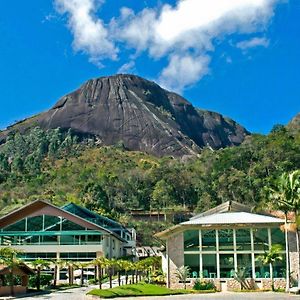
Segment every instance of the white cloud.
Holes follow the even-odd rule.
[[[283,0],[178,0],[174,7],[166,4],[156,8],[147,8],[137,13],[126,7],[122,8],[119,16],[112,19],[108,25],[104,25],[103,21],[94,15],[97,8],[96,0],[55,0],[59,4],[60,12],[69,14],[69,24],[74,36],[74,47],[89,54],[93,61],[109,57],[115,59],[117,55],[117,47],[134,50],[137,55],[143,51],[147,52],[150,58],[157,59],[165,57],[169,59],[168,64],[160,73],[159,80],[166,87],[181,90],[199,80],[208,73],[209,61],[216,45],[215,40],[224,40],[226,36],[234,33],[241,34],[263,32],[267,29],[268,21],[273,17],[275,4]],[[252,40],[252,46],[261,42],[267,43],[267,41]],[[247,44],[240,44],[239,47],[247,47]]]
[[[191,85],[200,79],[209,72],[209,68],[208,67],[210,59],[206,56],[200,56],[186,55],[184,56],[175,54],[170,57],[169,65],[163,70],[161,74],[159,79],[159,83],[164,87],[173,91],[180,92],[186,87]]]
[[[268,39],[264,37],[261,38],[255,37],[254,38],[247,40],[242,41],[238,43],[237,44],[236,46],[241,49],[244,50],[246,50],[250,48],[260,47],[264,47],[266,48],[268,47],[270,43],[269,39]]]
[[[133,71],[135,67],[135,63],[134,61],[130,61],[130,62],[124,64],[118,69],[117,73],[120,74],[124,74],[133,72]]]
[[[115,60],[117,57],[117,50],[113,42],[109,40],[108,30],[101,19],[97,18],[94,14],[101,3],[94,0],[55,0],[57,10],[62,14],[67,13],[68,15],[68,25],[74,37],[73,46],[76,51],[82,51],[86,53],[90,56],[90,60],[94,63],[100,64],[101,60],[105,58],[109,58]]]

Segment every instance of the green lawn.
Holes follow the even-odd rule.
[[[126,285],[109,289],[102,290],[98,289],[91,290],[88,294],[91,295],[95,295],[104,298],[126,297],[127,296],[161,296],[168,295],[185,294],[190,292],[187,290],[178,290],[180,289],[175,290],[169,289],[165,287],[149,284],[141,283],[138,284]]]

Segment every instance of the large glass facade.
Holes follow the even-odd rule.
[[[243,269],[247,278],[269,278],[272,271],[274,278],[284,278],[285,274],[286,264],[285,259],[275,263],[273,270],[268,266],[262,264],[258,257],[270,249],[271,245],[278,244],[283,246],[282,255],[285,258],[285,234],[278,228],[241,228],[231,229],[226,228],[222,229],[210,229],[190,230],[184,231],[184,261],[185,265],[190,267],[191,271],[190,277],[217,278],[233,278],[238,270]]]
[[[90,230],[64,218],[47,215],[41,215],[37,216],[25,218],[0,230],[0,246],[27,245],[78,245],[101,244],[103,237],[101,231]]]

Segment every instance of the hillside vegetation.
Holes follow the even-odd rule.
[[[59,205],[71,201],[82,204],[94,210],[125,219],[126,213],[132,209],[158,210],[171,209],[188,209],[194,211],[202,211],[225,201],[233,200],[248,204],[258,204],[265,201],[264,187],[283,172],[300,168],[300,133],[290,133],[284,126],[276,126],[268,136],[256,135],[247,138],[241,146],[216,150],[204,149],[199,157],[185,161],[168,157],[158,158],[139,152],[126,151],[121,144],[111,147],[98,147],[96,138],[80,138],[70,131],[64,132],[59,129],[44,131],[36,127],[25,135],[11,133],[5,144],[0,146],[0,204],[1,214],[35,199],[48,199]]]

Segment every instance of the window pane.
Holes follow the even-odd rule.
[[[42,231],[43,223],[43,216],[38,216],[34,217],[28,218],[27,225],[27,231]]]
[[[237,257],[237,266],[238,270],[243,269],[245,273],[244,274],[245,277],[248,278],[252,278],[252,265],[251,254],[238,254]]]
[[[286,257],[283,253],[282,256],[282,261],[278,261],[274,262],[273,269],[273,274],[274,278],[286,278]]]
[[[233,278],[235,274],[234,267],[234,258],[233,254],[220,254],[220,277],[223,278]]]
[[[253,229],[254,245],[254,250],[261,250],[266,251],[269,249],[268,240],[268,230],[265,228],[261,229]]]
[[[217,276],[217,265],[216,254],[203,254],[202,257],[202,263],[203,269],[202,274],[204,278],[216,278]]]
[[[284,251],[285,249],[285,233],[280,230],[280,228],[272,228],[271,231],[271,235],[272,245],[277,244],[281,245]]]
[[[23,219],[15,223],[3,228],[3,231],[25,231],[25,219]]]
[[[230,251],[234,250],[233,241],[233,230],[231,229],[225,229],[223,230],[218,230],[219,238],[219,251]]]
[[[216,231],[214,230],[203,230],[201,231],[202,237],[202,251],[216,251]]]
[[[184,232],[184,251],[199,251],[199,231],[197,230],[189,230]]]
[[[259,256],[261,255],[257,254],[255,256],[255,277],[258,278],[270,278],[270,266],[268,265],[263,265],[263,264],[259,258]]]
[[[251,250],[251,237],[250,230],[248,229],[237,229],[236,232],[236,247],[237,251]]]
[[[184,265],[189,267],[190,269],[190,277],[192,278],[196,278],[200,277],[199,274],[200,260],[200,256],[197,254],[185,254],[184,257]]]

